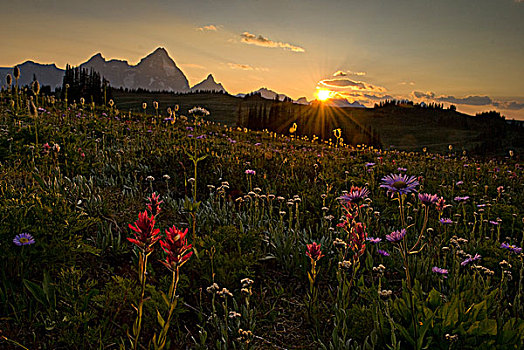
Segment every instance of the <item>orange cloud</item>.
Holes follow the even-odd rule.
[[[217,26],[210,24],[211,25],[207,25],[197,28],[197,30],[202,31],[217,31],[223,26]]]
[[[245,32],[240,35],[241,37],[241,42],[248,44],[265,47],[276,48],[280,48],[291,51],[296,52],[301,52],[299,53],[306,52],[304,48],[288,43],[273,41],[260,35],[257,36],[248,32]]]
[[[250,71],[254,70],[259,71],[266,71],[270,70],[268,68],[260,67],[254,67],[250,65],[246,64],[241,64],[233,63],[229,62],[228,65],[231,69],[249,70]]]
[[[352,91],[371,92],[382,93],[388,91],[383,87],[377,86],[361,81],[354,81],[350,79],[346,78],[340,78],[338,79],[326,79],[322,80],[317,84],[323,87],[336,91],[344,92],[343,91],[349,92]]]
[[[360,72],[346,71],[338,70],[332,75],[335,77],[342,77],[350,75],[361,76],[365,76],[366,74],[366,72]]]

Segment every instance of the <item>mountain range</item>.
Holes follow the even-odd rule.
[[[99,52],[80,65],[80,68],[93,69],[110,82],[111,86],[118,88],[137,89],[145,89],[151,91],[190,92],[204,91],[227,92],[221,83],[216,82],[212,74],[208,75],[206,79],[191,87],[186,76],[169,55],[165,48],[160,47],[139,61],[137,65],[131,65],[125,60],[110,59],[106,60]],[[21,69],[21,75],[17,85],[30,85],[35,78],[43,85],[49,85],[53,89],[62,86],[65,70],[59,68],[54,64],[41,64],[31,61],[27,61],[17,66]],[[289,97],[264,87],[254,92],[259,93],[263,98],[273,100],[277,98],[281,101]],[[357,103],[352,105],[345,99],[329,101],[332,106],[343,107],[365,107]],[[0,67],[0,85],[5,84],[7,74],[12,74],[14,67]],[[304,96],[294,102],[301,104],[310,104]],[[248,94],[238,94],[237,97],[243,97]]]

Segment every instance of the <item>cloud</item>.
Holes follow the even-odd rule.
[[[332,75],[335,77],[342,77],[350,75],[361,76],[365,76],[366,74],[366,72],[362,72],[344,71],[338,70]]]
[[[414,91],[413,90],[412,95],[419,99],[421,98],[432,99],[435,97],[435,93],[430,91],[424,92],[418,91]]]
[[[238,64],[229,62],[228,65],[231,69],[249,70],[253,70],[253,67],[247,64]]]
[[[377,86],[361,81],[354,81],[350,79],[346,78],[339,78],[337,79],[326,79],[322,80],[317,84],[323,87],[337,91],[360,91],[383,92],[387,91],[384,87]]]
[[[438,102],[444,102],[452,104],[474,106],[487,106],[491,105],[500,109],[509,110],[519,110],[524,109],[524,103],[517,101],[506,101],[494,100],[488,96],[473,95],[462,97],[458,97],[451,95],[444,95],[436,96],[434,92],[429,91],[427,92],[413,91],[412,94],[413,97],[420,99],[430,100]]]
[[[212,24],[208,25],[207,25],[197,28],[197,30],[202,31],[215,31],[215,32],[222,28],[222,26],[220,25],[216,26]]]
[[[248,44],[265,47],[276,48],[280,48],[291,51],[296,52],[306,52],[302,47],[297,46],[287,43],[275,41],[269,40],[271,39],[266,38],[261,35],[257,36],[248,32],[245,32],[240,35],[241,37],[241,42]]]
[[[440,96],[436,98],[436,100],[442,102],[447,102],[456,104],[460,104],[478,106],[482,106],[494,104],[491,98],[487,96],[468,96],[461,98],[460,98],[453,96]]]
[[[524,103],[522,103],[515,101],[494,101],[493,104],[496,107],[498,107],[502,109],[517,110],[524,109]]]
[[[198,64],[188,63],[184,63],[180,64],[180,65],[187,68],[203,69],[207,68],[203,66]]]
[[[231,69],[245,70],[252,71],[254,70],[259,71],[267,71],[270,69],[263,67],[254,67],[250,65],[246,64],[240,64],[229,62],[228,65]]]

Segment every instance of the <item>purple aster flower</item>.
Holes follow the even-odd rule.
[[[206,138],[206,135],[202,135],[195,137],[198,139],[202,139]]]
[[[500,224],[496,221],[494,221],[490,220],[489,223],[496,226]]]
[[[255,143],[254,146],[259,146],[263,144],[260,143]]]
[[[423,204],[428,205],[433,204],[437,202],[439,198],[436,194],[432,195],[427,193],[422,193],[424,194],[419,193],[418,196],[419,199]]]
[[[513,252],[517,254],[520,254],[522,252],[522,248],[518,247],[517,246],[504,243],[502,243],[500,247],[501,248],[506,249]]]
[[[476,255],[474,257],[470,257],[465,260],[462,263],[461,261],[461,266],[465,266],[470,263],[474,261],[480,260],[481,258],[482,257],[478,254],[474,254]]]
[[[382,241],[382,239],[377,237],[378,238],[372,237],[367,237],[366,240],[372,243],[378,243]]]
[[[420,185],[416,177],[400,174],[391,174],[382,178],[382,183],[379,187],[385,188],[389,191],[397,193],[404,194],[410,193],[416,191],[416,186]]]
[[[360,188],[361,187],[352,186],[350,190],[347,194],[342,195],[339,199],[351,203],[359,203],[369,196],[369,191],[366,187]]]
[[[256,175],[256,171],[255,170],[247,169],[245,172],[245,174],[250,175]]]
[[[32,235],[28,233],[23,233],[15,236],[14,240],[13,238],[13,243],[18,246],[29,245],[36,243]]]
[[[193,127],[189,126],[185,128],[187,129],[185,130],[193,131],[194,130]]]
[[[407,171],[407,168],[398,167],[397,170],[400,171]]]
[[[368,167],[372,167],[377,163],[369,162],[371,163],[366,163],[365,166]]]
[[[194,136],[192,134],[188,134],[187,136],[188,138],[192,138]]]
[[[459,186],[463,184],[463,181],[458,181],[457,183],[456,181],[456,186]]]
[[[440,268],[436,266],[435,265],[432,269],[433,272],[441,275],[445,278],[447,277],[448,271],[447,269]]]
[[[466,201],[471,197],[467,196],[466,196],[462,197],[458,196],[453,199],[458,202],[464,202]]]
[[[386,251],[378,249],[377,252],[379,254],[386,257],[388,257],[391,255]]]
[[[451,219],[447,218],[443,218],[438,221],[442,224],[453,224],[453,221]]]
[[[388,240],[390,242],[398,242],[402,240],[405,237],[406,233],[406,229],[402,229],[398,231],[393,231],[391,234],[387,235],[386,236],[386,240]]]

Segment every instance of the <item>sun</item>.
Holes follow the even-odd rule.
[[[316,93],[316,99],[321,101],[325,101],[332,97],[332,93],[330,90],[322,89],[318,89]]]

